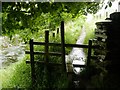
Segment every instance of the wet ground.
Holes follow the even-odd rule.
[[[83,50],[83,48],[73,48],[69,55],[66,56],[66,62],[69,63],[69,67],[67,67],[67,71],[68,71],[72,72],[73,70],[72,78],[69,79],[72,79],[72,84],[74,84],[73,87],[76,88],[81,88],[80,73],[84,68],[77,67],[73,67],[73,64],[85,65],[86,58],[85,54]],[[83,25],[82,31],[76,43],[77,44],[83,44],[84,42],[84,40],[86,36],[85,28]]]
[[[73,48],[69,55],[66,56],[66,62],[68,62],[72,64],[76,64],[85,65],[85,61],[86,59],[85,52],[84,54],[83,48]],[[86,36],[85,27],[84,28],[83,26],[82,31],[76,43],[77,44],[83,44],[84,40]],[[73,67],[73,69],[74,73],[79,74],[80,73],[82,69],[81,69],[78,67]]]

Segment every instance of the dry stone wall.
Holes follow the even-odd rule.
[[[108,18],[104,21],[98,22],[96,24],[97,28],[95,30],[95,36],[94,45],[98,45],[100,47],[94,50],[94,56],[95,56],[98,58],[95,60],[99,62],[102,61],[100,62],[104,61],[108,61],[110,62],[106,68],[109,69],[107,70],[113,73],[114,72],[118,72],[118,69],[120,69],[120,12],[117,12],[110,14],[110,18]]]

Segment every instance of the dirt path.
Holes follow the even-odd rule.
[[[77,56],[78,58],[79,59],[81,58],[79,57],[85,58],[85,55],[83,51],[83,48],[73,48],[70,54],[71,55]],[[77,44],[83,44],[84,40],[86,36],[85,27],[84,28],[83,26],[82,31],[76,43]]]
[[[85,59],[86,59],[84,51],[83,53],[83,48],[73,48],[69,55],[67,57],[67,61],[71,62],[73,64],[79,64],[82,65],[80,64],[84,65],[85,63]],[[86,36],[85,28],[83,25],[82,31],[76,43],[77,44],[83,44],[84,40]],[[77,68],[73,68],[73,71],[77,74],[79,74],[81,70],[79,67]]]
[[[83,50],[83,48],[73,48],[69,55],[66,56],[66,60],[68,63],[69,68],[68,66],[67,68],[68,72],[71,71],[69,72],[73,71],[75,73],[68,76],[68,77],[70,81],[71,85],[70,83],[70,88],[72,84],[72,88],[80,88],[81,86],[81,82],[80,84],[81,80],[80,82],[80,76],[79,78],[80,72],[81,72],[83,68],[77,67],[73,67],[73,63],[74,64],[86,65],[85,64],[86,57],[85,54]],[[85,27],[83,26],[81,33],[76,43],[77,44],[83,44],[84,42],[84,38],[85,40],[86,34]],[[69,62],[70,64],[72,66],[69,66]]]

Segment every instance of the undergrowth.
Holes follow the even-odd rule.
[[[31,84],[30,85],[31,82],[30,67],[28,64],[27,66],[25,60],[29,57],[25,57],[22,61],[21,59],[20,61],[13,64],[7,68],[5,69],[0,69],[1,76],[0,79],[2,82],[2,88],[13,88],[17,87],[28,88]]]
[[[84,44],[89,44],[89,40],[92,39],[94,39],[95,35],[94,33],[95,29],[95,24],[94,20],[89,21],[91,22],[85,22],[84,27],[85,27],[86,35],[85,39],[84,40]],[[87,58],[88,49],[85,48],[84,51]]]
[[[9,66],[8,68],[4,69],[0,69],[1,76],[0,79],[2,82],[2,87],[5,88],[30,88],[31,86],[31,71],[30,64],[26,64],[26,60],[28,60],[30,59],[28,55],[24,57],[23,60],[21,60]],[[76,19],[69,22],[65,23],[65,43],[70,44],[68,43],[75,44],[81,32],[81,27],[84,21],[84,17],[83,19],[78,18],[80,19]],[[58,68],[54,68],[51,70],[50,79],[51,77],[50,82],[49,82],[52,87],[58,89],[63,88],[67,88],[68,86],[68,82],[67,78],[66,73],[63,72],[61,67],[56,67]],[[46,72],[43,65],[39,65],[37,64],[35,65],[36,69],[36,77],[38,78],[37,83],[37,87],[40,88],[46,88],[46,84],[48,84],[46,77],[49,77],[45,75]],[[33,35],[34,42],[35,41],[44,41],[44,34],[42,30],[42,32],[38,31],[39,32],[35,34],[37,35]],[[50,35],[50,42],[55,42],[60,43],[60,36],[51,37]],[[61,58],[59,57],[50,57],[50,61],[52,62],[59,63],[61,62]],[[62,52],[61,51],[61,47],[50,47],[50,51]],[[36,46],[33,48],[37,51],[44,51],[44,46]],[[44,60],[44,57],[40,55],[36,56],[35,54],[35,60],[39,60],[40,61]],[[66,54],[69,54],[72,48],[66,48]],[[29,45],[28,44],[26,48],[27,50],[29,49]],[[39,34],[39,35],[36,34],[40,33]]]

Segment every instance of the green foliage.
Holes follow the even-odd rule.
[[[37,87],[36,86],[37,89],[41,88],[42,89],[51,87],[54,88],[58,89],[61,88],[67,88],[68,86],[68,82],[66,74],[63,72],[61,67],[57,66],[58,67],[49,66],[49,70],[48,72],[45,66],[41,64],[41,65],[36,64],[36,70],[35,68],[36,72],[36,74],[35,72],[37,79],[36,81]],[[56,59],[58,58],[54,59],[55,61],[54,62],[58,60]],[[53,59],[51,60],[53,61]]]
[[[58,22],[64,21],[62,20],[67,21],[74,17],[75,17],[79,14],[83,14],[87,12],[94,13],[97,11],[98,7],[98,3],[92,3],[94,2],[89,3],[85,2],[72,2],[74,3],[66,2],[51,2],[53,3],[45,2],[28,2],[30,3],[20,2],[3,2],[2,5],[3,23],[2,21],[3,29],[3,34],[8,35],[9,35],[11,38],[14,33],[18,33],[15,31],[20,31],[26,29],[26,28],[29,29],[29,32],[38,32],[39,28],[41,30],[44,28],[49,28],[47,27],[52,26],[52,29],[55,29],[53,28],[61,23]]]
[[[94,39],[94,32],[95,26],[93,21],[89,22],[86,22],[84,25],[86,33],[86,36],[84,40],[84,44],[88,44],[90,39]],[[84,51],[87,57],[87,53],[88,49],[84,49]],[[92,52],[93,52],[93,51],[92,50]]]
[[[81,28],[83,25],[85,21],[85,17],[83,15],[79,14],[77,17],[65,24],[65,43],[70,44],[68,43],[73,44],[74,43],[75,44],[77,40],[81,33],[82,28]],[[74,38],[73,39],[73,37],[74,37]],[[70,40],[70,41],[69,42],[69,40]]]
[[[0,69],[1,76],[0,79],[2,82],[2,87],[5,88],[12,88],[19,87],[17,88],[21,87],[19,88],[23,87],[21,88],[27,88],[31,86],[31,78],[30,71],[31,73],[30,68],[28,65],[27,66],[25,60],[28,58],[24,58],[24,59],[18,62],[17,62],[10,66],[6,69]]]
[[[81,16],[81,15],[87,13],[85,12],[95,13],[95,12],[98,8],[95,7],[99,4],[97,3],[89,3],[77,2],[72,3],[66,2],[59,2],[61,3],[53,2],[52,3],[46,2],[47,3],[41,2],[31,2],[27,4],[28,3],[22,2],[16,2],[18,3],[10,2],[3,2],[2,14],[3,22],[2,21],[3,29],[3,34],[6,35],[8,35],[12,40],[12,38],[15,34],[19,34],[19,35],[23,40],[23,41],[28,43],[29,39],[33,38],[35,42],[36,41],[44,41],[44,31],[49,28],[49,31],[54,31],[56,27],[58,27],[59,26],[61,21],[64,20],[67,24],[69,21],[73,21],[73,24],[66,25],[65,26],[67,25],[65,32],[65,42],[68,43],[75,43],[77,39],[80,34],[81,24],[83,24],[85,17]],[[13,87],[31,87],[31,84],[30,65],[26,65],[25,60],[29,58],[25,58],[25,59],[15,64],[9,68],[4,70],[0,70],[0,73],[3,73],[3,75],[1,79],[3,82],[3,87],[8,87],[6,88]],[[50,84],[55,88],[66,88],[68,85],[67,77],[64,73],[61,68],[54,68],[54,71],[52,71]],[[36,65],[36,70],[38,77],[37,75],[38,81],[38,88],[45,88],[48,83],[46,78],[49,77],[45,74],[46,72],[42,65]],[[60,62],[61,58],[55,57],[50,57],[50,61],[59,62]],[[59,42],[60,40],[60,38],[58,36],[54,38],[52,37],[50,41],[53,42]],[[60,52],[61,50],[60,48],[56,47],[50,47],[51,52],[52,51],[56,51]],[[44,58],[45,57],[37,55],[39,56],[35,56],[35,59],[38,60],[44,60]],[[33,47],[38,51],[42,51],[45,49],[42,47]],[[69,53],[71,49],[72,48],[67,48],[67,53]],[[74,21],[77,21],[77,23],[74,23]],[[74,27],[76,27],[76,28],[72,28]],[[29,46],[25,47],[28,48],[28,47]],[[77,18],[80,17],[79,19]]]
[[[15,63],[7,68],[8,69],[1,69],[0,72],[3,75],[1,80],[4,82],[2,84],[3,88],[11,88],[15,87],[26,88],[30,88],[31,86],[31,80],[30,65],[26,65],[25,60],[30,59],[29,58],[27,55],[24,59],[24,60],[18,61],[20,62]],[[80,27],[83,22],[84,22],[84,18],[80,17],[82,18],[76,19],[74,20],[69,23],[67,21],[65,24],[65,42],[67,43],[75,43],[77,39],[80,34],[81,30]],[[50,82],[49,82],[52,87],[58,89],[63,88],[67,88],[68,86],[68,82],[66,74],[62,71],[62,67],[57,67],[55,68],[51,67],[51,71]],[[43,65],[39,65],[37,64],[35,65],[36,69],[37,83],[37,88],[46,88],[46,87],[48,84],[47,78],[48,76],[47,76],[46,71]],[[33,37],[34,41],[44,41],[44,30],[37,30],[39,31],[35,33],[27,32],[27,31],[31,30],[26,28],[26,29],[22,30],[24,31],[19,32],[20,37],[25,37],[25,39],[29,39],[28,40]],[[60,43],[60,35],[55,32],[57,31],[54,31],[55,35],[55,37],[53,37],[53,31],[50,31],[50,42],[53,42]],[[60,57],[54,56],[53,56],[49,58],[49,61],[52,62],[56,63],[60,63],[62,62]],[[55,52],[61,52],[61,47],[50,47],[50,49],[48,50]],[[35,55],[35,60],[43,61],[45,59],[44,56],[40,55]],[[34,46],[34,50],[37,51],[44,51],[44,46]],[[65,54],[68,54],[72,48],[67,48],[66,51],[67,53]],[[72,35],[76,38],[74,39],[68,36]],[[29,49],[29,45],[26,45],[26,49],[30,50]],[[26,38],[27,36],[27,34],[29,38]],[[72,28],[75,27],[77,28]],[[72,39],[72,42],[71,41]],[[5,75],[7,76],[4,76]]]

